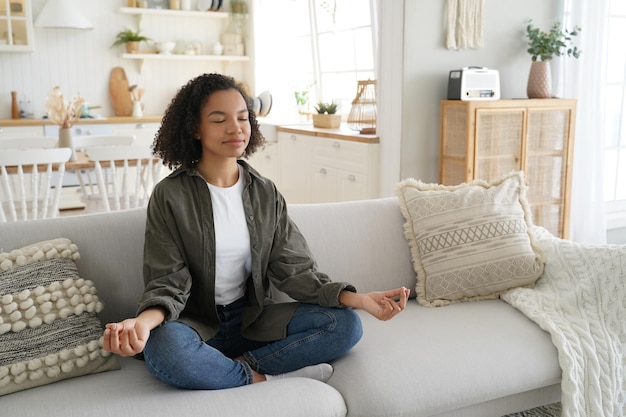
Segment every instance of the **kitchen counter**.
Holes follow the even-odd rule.
[[[379,138],[377,135],[365,134],[360,134],[354,130],[350,129],[345,123],[341,124],[340,128],[335,129],[321,128],[317,128],[311,124],[278,125],[275,129],[279,132],[302,134],[324,138],[337,139],[356,142],[374,144],[379,143]]]
[[[92,118],[81,118],[76,121],[76,125],[101,124],[133,123],[157,123],[161,122],[162,116],[129,117],[114,117]],[[35,118],[31,119],[23,118],[18,119],[0,119],[0,127],[16,127],[37,126],[54,125],[54,123],[48,119]]]

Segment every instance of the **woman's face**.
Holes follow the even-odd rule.
[[[198,135],[202,145],[202,158],[239,158],[244,152],[250,140],[251,130],[248,111],[245,100],[237,89],[218,90],[209,96],[206,103],[200,112],[200,122]]]

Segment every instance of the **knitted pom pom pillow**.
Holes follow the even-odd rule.
[[[103,327],[96,314],[104,307],[98,298],[93,282],[79,277],[75,262],[80,257],[77,246],[68,239],[59,238],[34,244],[6,253],[0,253],[0,396],[74,377],[120,368],[115,357],[102,349],[102,337]]]

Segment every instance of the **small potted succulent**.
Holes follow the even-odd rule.
[[[313,126],[320,128],[339,128],[341,123],[342,117],[336,113],[338,109],[338,105],[334,102],[326,103],[321,101],[314,107],[317,114],[312,114],[313,122]]]
[[[134,31],[131,29],[127,29],[120,32],[116,35],[116,39],[112,46],[113,47],[121,45],[125,45],[127,53],[133,53],[138,51],[140,43],[151,40],[148,37],[141,35],[140,30]]]

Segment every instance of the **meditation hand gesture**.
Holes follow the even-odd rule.
[[[123,356],[133,356],[143,351],[148,339],[151,329],[136,318],[131,318],[118,323],[108,323],[105,328],[103,346],[104,350]]]
[[[150,335],[150,331],[161,323],[165,316],[164,311],[159,308],[150,308],[145,310],[136,318],[130,318],[118,323],[110,323],[106,324],[103,336],[104,337],[103,346],[104,350],[123,356],[133,356],[142,352],[147,342]]]
[[[364,294],[353,293],[348,291],[343,291],[340,296],[340,301],[345,305],[349,307],[358,308],[362,309],[380,320],[384,321],[389,320],[405,309],[410,294],[410,290],[404,287],[382,292],[372,292]]]

